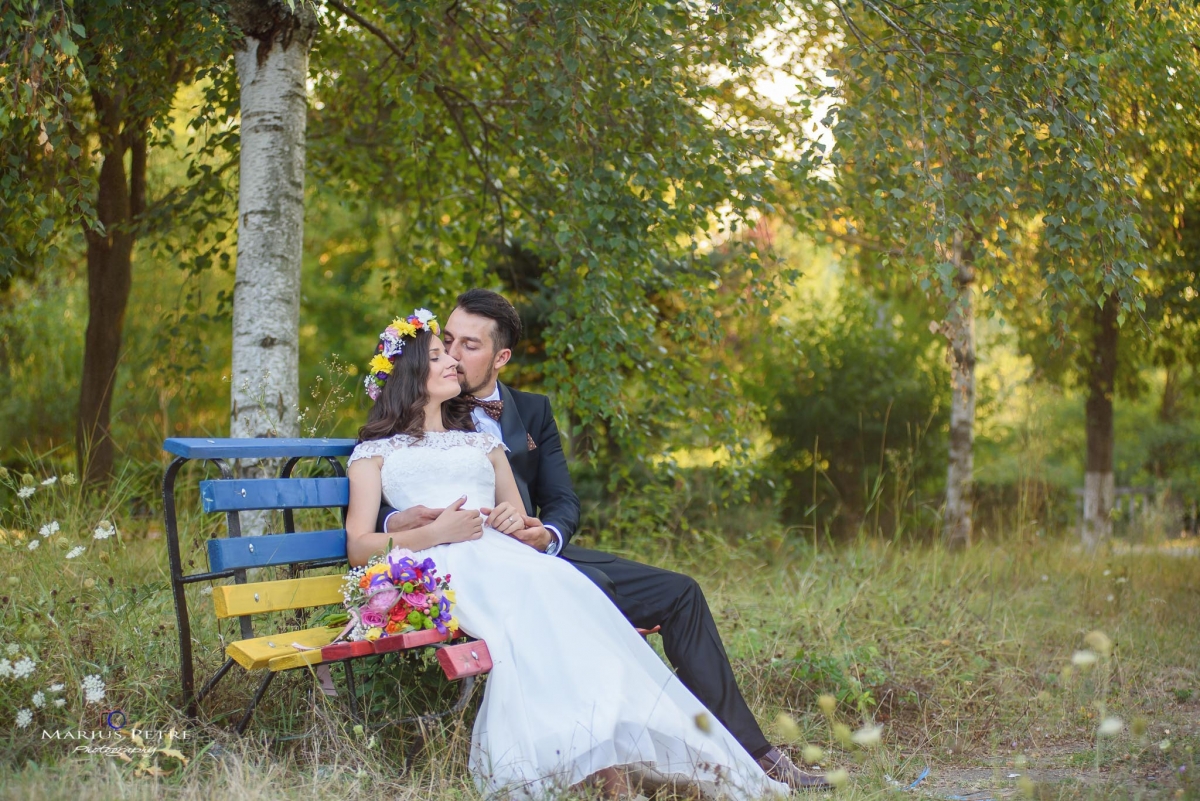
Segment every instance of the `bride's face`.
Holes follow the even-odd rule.
[[[440,340],[434,338],[430,340],[429,355],[429,371],[427,379],[427,391],[431,400],[440,403],[455,397],[460,394],[461,390],[458,373],[458,362],[448,353]]]

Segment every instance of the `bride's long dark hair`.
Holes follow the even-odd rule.
[[[366,424],[359,429],[358,442],[387,438],[397,434],[406,434],[419,439],[423,436],[425,419],[424,408],[430,400],[427,389],[430,368],[429,349],[432,333],[428,331],[418,331],[414,337],[405,337],[403,352],[395,360],[393,369],[369,413]],[[448,430],[475,431],[475,426],[471,414],[473,406],[468,397],[460,395],[443,403],[441,407],[443,425]]]

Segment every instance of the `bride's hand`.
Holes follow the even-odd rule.
[[[493,508],[482,507],[480,511],[487,515],[487,525],[505,534],[511,534],[524,528],[524,516],[521,510],[517,509],[512,503],[502,502]]]
[[[444,510],[430,526],[437,535],[440,543],[444,544],[478,539],[482,536],[483,520],[479,510],[466,510],[460,509],[466,500],[466,496],[462,496]]]

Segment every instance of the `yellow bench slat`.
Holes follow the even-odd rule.
[[[217,618],[224,618],[275,611],[339,604],[343,602],[341,590],[344,577],[340,575],[331,575],[213,587],[213,601]]]
[[[309,651],[298,651],[271,659],[268,664],[268,669],[273,672],[281,671],[306,666],[323,663],[322,652],[318,649]]]
[[[317,664],[321,662],[320,648],[331,643],[340,632],[341,628],[320,627],[318,628],[286,632],[239,641],[226,646],[226,654],[247,670],[254,670],[268,667],[272,670],[280,670],[307,664]],[[291,665],[275,667],[280,658],[301,656],[304,658]],[[308,651],[301,651],[292,647],[293,642],[318,650]]]

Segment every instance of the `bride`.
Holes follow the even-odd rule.
[[[772,782],[730,733],[689,692],[596,585],[563,560],[542,554],[505,534],[523,525],[521,496],[500,440],[475,430],[469,401],[461,396],[456,361],[444,350],[433,315],[423,309],[397,320],[382,334],[365,383],[374,403],[349,461],[350,499],[346,528],[350,563],[359,566],[392,543],[434,559],[441,574],[452,576],[457,598],[455,614],[464,632],[486,641],[493,661],[472,736],[469,767],[479,790],[489,797],[548,797],[581,782],[596,783],[609,798],[629,795],[629,775],[661,774],[725,798],[746,799],[788,793],[787,786]],[[399,533],[376,532],[376,515],[381,499],[400,510],[419,505],[445,509],[431,524]]]

